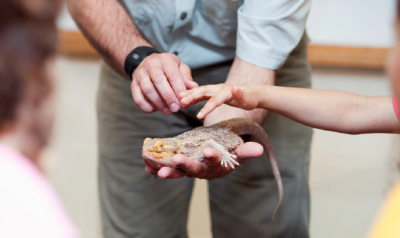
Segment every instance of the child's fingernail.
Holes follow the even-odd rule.
[[[203,116],[203,112],[201,110],[197,115],[198,119],[199,118]]]

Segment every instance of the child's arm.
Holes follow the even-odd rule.
[[[350,134],[371,133],[394,133],[399,131],[400,125],[393,108],[392,100],[392,96],[363,96],[341,91],[304,89],[261,85],[231,85],[222,84],[218,85],[212,85],[196,88],[183,93],[181,102],[184,107],[204,100],[210,99],[199,113],[197,118],[203,118],[209,113],[221,104],[225,103],[229,105],[249,110],[256,108],[263,108],[289,118],[305,125],[316,128]]]

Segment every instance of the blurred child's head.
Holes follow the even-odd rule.
[[[60,0],[0,0],[0,140],[12,141],[18,133],[20,142],[25,142],[29,144],[23,148],[18,147],[29,156],[36,157],[48,140],[52,119],[52,110],[49,106],[52,92],[52,80],[48,69],[56,48],[56,37],[57,33],[55,23],[56,16],[60,7]]]

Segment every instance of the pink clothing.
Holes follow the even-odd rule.
[[[59,199],[50,184],[32,162],[18,152],[12,149],[0,144],[0,238],[30,238],[34,237],[47,238],[78,238],[80,235],[68,217]]]
[[[397,96],[393,96],[393,107],[396,115],[399,121],[400,121],[400,110],[398,101],[396,97]]]

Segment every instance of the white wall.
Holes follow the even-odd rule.
[[[62,10],[57,23],[59,29],[67,31],[78,31],[78,26],[77,28],[76,24],[70,15],[68,11],[66,5]]]
[[[393,43],[393,18],[395,6],[395,0],[312,0],[313,2],[307,25],[308,32],[313,44],[338,45],[364,47],[390,47]],[[64,9],[58,22],[60,29],[65,30],[73,31],[77,30],[77,26],[68,13],[66,9]]]
[[[394,43],[393,34],[393,18],[395,11],[395,0],[312,0],[313,2],[307,25],[308,32],[313,44],[339,45],[365,47],[389,47]]]

